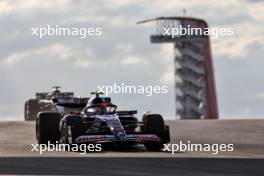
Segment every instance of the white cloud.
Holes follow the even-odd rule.
[[[51,45],[39,48],[37,48],[29,50],[21,51],[10,55],[3,59],[1,63],[4,64],[11,66],[30,59],[37,58],[37,56],[42,55],[55,55],[62,59],[64,59],[68,57],[72,54],[71,51],[71,49],[60,44],[53,44]]]
[[[121,61],[121,65],[125,65],[123,66],[130,65],[135,65],[142,64],[147,65],[148,63],[148,59],[145,58],[145,57],[138,55],[135,54],[135,48],[133,44],[131,43],[120,43],[115,47],[117,50],[116,56],[113,57],[118,57]],[[112,60],[114,59],[116,58],[112,58]]]
[[[174,48],[173,44],[163,44],[159,53],[157,59],[165,68],[163,72],[159,81],[164,84],[171,85],[173,85],[175,81],[175,77],[174,70],[175,69],[174,62],[175,53],[174,52]]]
[[[264,44],[264,39],[263,35],[264,25],[260,25],[259,23],[255,22],[251,22],[251,25],[247,22],[244,22],[230,26],[234,28],[234,34],[233,36],[225,37],[220,37],[217,39],[212,39],[212,48],[213,56],[220,57],[227,59],[240,59],[242,58],[250,52],[248,48],[251,44],[256,42]]]
[[[164,72],[160,81],[161,83],[169,85],[173,85],[175,81],[174,71],[173,67],[169,66],[167,66],[165,73]]]
[[[264,92],[261,92],[257,94],[256,97],[256,98],[260,99],[264,99]]]
[[[16,11],[25,11],[35,9],[44,9],[53,8],[55,9],[60,8],[64,8],[68,6],[69,6],[72,1],[70,0],[54,0],[50,1],[42,0],[16,0],[12,1],[8,0],[1,0],[0,3],[0,15],[7,15],[12,13]]]
[[[13,66],[14,66],[22,62],[25,62],[34,59],[42,58],[45,57],[45,59],[51,59],[55,58],[62,61],[66,61],[68,60],[72,61],[74,65],[80,67],[85,68],[91,65],[91,60],[94,59],[94,55],[91,49],[88,48],[83,52],[62,44],[57,43],[39,48],[35,48],[30,50],[21,51],[10,55],[5,58],[4,57],[0,63],[0,65]]]
[[[125,65],[134,65],[143,64],[147,64],[146,60],[147,62],[146,58],[139,57],[135,56],[130,56],[126,58],[122,61],[122,63],[120,64]]]
[[[119,8],[127,5],[131,5],[129,4],[140,2],[140,0],[106,0],[105,3],[106,1],[106,6],[109,8]]]
[[[240,38],[239,42],[237,39],[233,38],[227,38],[223,39],[219,39],[219,40],[212,43],[213,44],[212,47],[213,58],[217,58],[232,59],[238,59],[243,57],[246,53],[246,47],[249,41],[247,40],[241,40]]]
[[[247,3],[248,11],[250,15],[254,20],[263,21],[264,21],[263,10],[263,4],[256,3],[249,3],[248,5]],[[261,2],[263,3],[263,1]]]
[[[134,51],[134,46],[132,44],[128,43],[121,43],[116,46],[116,47],[120,52],[125,53],[130,53]]]

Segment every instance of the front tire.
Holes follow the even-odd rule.
[[[39,144],[47,144],[48,142],[52,143],[56,143],[56,141],[59,141],[60,135],[59,128],[60,116],[58,113],[52,112],[40,112],[38,115],[36,122],[36,137],[38,141]]]
[[[61,138],[61,142],[67,144],[71,144],[75,143],[75,139],[76,139],[83,134],[83,125],[81,116],[73,115],[66,115],[62,120],[62,130],[61,128],[62,133]]]
[[[161,139],[161,142],[145,143],[144,145],[148,151],[160,151],[163,147],[164,142],[163,142],[166,135],[166,127],[162,116],[158,114],[147,114],[143,117],[144,127],[144,132],[147,134],[153,134],[157,136]]]

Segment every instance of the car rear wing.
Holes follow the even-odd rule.
[[[47,93],[36,93],[36,99],[46,99],[46,98],[49,93],[45,92]]]
[[[66,97],[73,98],[74,97],[74,93],[72,92],[61,92],[61,94],[62,94]]]
[[[87,97],[82,97],[84,98],[55,98],[51,100],[57,105],[60,106],[80,106],[84,107],[86,106],[88,101],[91,98]]]
[[[36,93],[36,99],[47,99],[47,96],[51,93],[47,92],[43,92],[41,93]],[[74,97],[74,93],[72,92],[60,92],[61,95],[68,98],[73,98]]]
[[[117,115],[132,115],[137,114],[137,110],[131,110],[127,111],[117,111]]]

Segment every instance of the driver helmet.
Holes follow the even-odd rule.
[[[92,105],[99,104],[103,103],[103,100],[99,97],[95,97],[97,98],[93,98],[89,99],[88,103],[87,104],[88,106]]]
[[[95,109],[94,109],[97,114],[101,115],[105,113],[105,109],[104,108],[100,106],[96,106]]]

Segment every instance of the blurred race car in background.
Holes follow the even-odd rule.
[[[119,144],[137,144],[139,143],[144,144],[147,150],[154,151],[158,151],[163,148],[163,144],[168,143],[170,140],[169,126],[165,125],[163,117],[159,114],[152,114],[148,112],[144,114],[141,121],[134,115],[137,114],[137,110],[121,111],[117,111],[117,106],[111,102],[111,97],[99,97],[103,92],[92,92],[96,97],[85,98],[63,97],[56,97],[52,98],[52,101],[55,106],[56,111],[46,112],[39,112],[36,119],[36,137],[39,144],[55,143],[59,141],[66,144],[98,143]]]
[[[40,92],[36,93],[36,96],[37,97],[26,100],[24,107],[24,120],[27,121],[32,121],[36,119],[37,115],[38,112],[43,111],[41,112],[48,111],[56,111],[54,104],[52,100],[52,99],[57,98],[72,98],[74,97],[74,93],[72,92],[61,92],[60,89],[62,87],[58,86],[55,86],[51,88],[55,89],[51,92]]]

